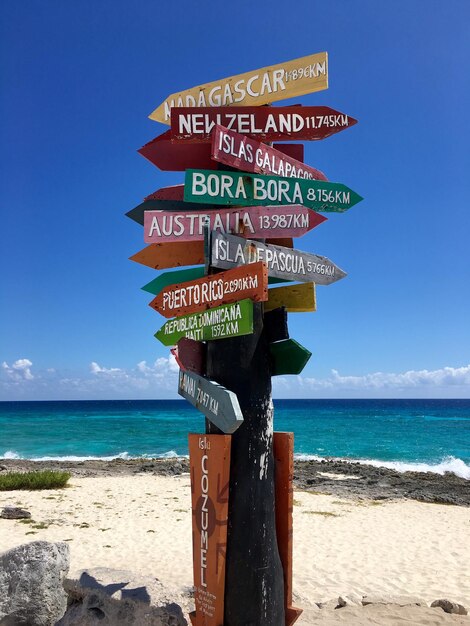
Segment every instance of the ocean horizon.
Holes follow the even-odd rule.
[[[295,458],[300,459],[337,459],[405,471],[433,472],[441,474],[447,471],[470,480],[470,399],[393,399],[308,400],[274,399],[274,427],[276,431],[292,431],[295,436]],[[40,461],[81,461],[97,459],[168,458],[188,455],[187,436],[189,432],[204,432],[204,416],[183,400],[154,400],[0,401],[0,459],[26,459]]]

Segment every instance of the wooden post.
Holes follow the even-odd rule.
[[[207,358],[207,375],[235,393],[244,417],[244,422],[232,436],[228,532],[226,562],[225,610],[224,626],[285,626],[283,571],[276,538],[274,468],[273,445],[273,409],[271,393],[271,374],[269,344],[263,325],[262,303],[254,303],[254,331],[252,335],[226,339],[208,343]],[[206,422],[208,434],[220,432],[212,425]]]

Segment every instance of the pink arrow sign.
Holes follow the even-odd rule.
[[[167,241],[188,241],[203,240],[203,226],[206,218],[210,219],[210,229],[224,233],[230,233],[249,238],[299,237],[328,219],[301,205],[289,206],[259,206],[231,209],[222,208],[203,212],[145,211],[144,218],[144,242],[149,243],[159,243]]]
[[[171,131],[169,130],[158,136],[137,151],[162,171],[183,171],[186,169],[217,169],[217,164],[211,157],[211,148],[210,143],[191,143],[176,141],[172,141]],[[302,162],[303,158],[304,148],[302,144],[276,144],[277,149],[295,159]]]
[[[216,125],[212,135],[212,158],[217,161],[229,166],[248,172],[260,174],[269,174],[278,176],[313,179],[327,181],[326,177],[322,172],[286,155],[274,148],[224,127],[220,125]]]

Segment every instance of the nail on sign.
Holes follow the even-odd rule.
[[[283,205],[300,204],[319,211],[332,211],[343,212],[362,200],[361,196],[342,184],[315,180],[269,176],[236,172],[215,172],[204,170],[187,170],[185,179],[184,194],[185,201],[199,203],[248,206],[252,204],[257,205]]]

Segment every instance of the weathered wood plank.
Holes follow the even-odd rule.
[[[209,435],[189,434],[192,517],[193,553],[194,597],[196,609],[191,618],[195,626],[220,626],[224,619],[225,563],[227,540],[231,439],[231,435]]]
[[[294,433],[282,432],[275,432],[273,440],[273,450],[275,462],[275,480],[276,490],[275,494],[276,524],[276,530],[280,555],[284,573],[284,596],[286,617],[285,626],[292,626],[301,614],[302,610],[292,606],[293,586],[293,487],[294,465],[293,457],[294,447]]]
[[[228,234],[213,232],[211,238],[211,253],[210,262],[213,267],[220,269],[228,269],[263,260],[267,266],[269,276],[292,281],[311,282],[322,285],[328,285],[345,277],[347,274],[326,257],[278,246],[265,244],[261,242]]]
[[[235,302],[249,297],[252,301],[265,301],[268,297],[268,286],[267,267],[260,262],[248,266],[237,268],[181,284],[177,284],[166,287],[151,301],[150,306],[167,318],[186,314],[199,312],[220,305]]]
[[[200,241],[191,240],[183,242],[179,241],[158,243],[152,243],[130,257],[130,260],[152,268],[158,270],[175,267],[193,265],[199,265],[204,263],[204,249],[202,240]]]
[[[321,180],[328,180],[323,172],[289,157],[273,147],[250,138],[217,124],[212,134],[212,158],[216,161],[240,170],[252,173]],[[192,146],[200,144],[188,144]]]
[[[253,205],[286,205],[301,204],[317,211],[344,212],[362,200],[361,196],[343,184],[316,180],[262,175],[228,171],[222,172],[188,169],[185,176],[184,195],[184,201],[208,204],[248,206]]]
[[[218,163],[213,160],[211,156],[211,147],[210,143],[193,143],[172,141],[171,132],[168,130],[143,146],[137,151],[154,165],[163,171],[183,171],[189,168],[214,169],[218,169]],[[281,152],[299,161],[303,161],[303,145],[299,144],[275,144],[275,148]]]
[[[265,312],[281,307],[285,307],[288,312],[311,312],[316,310],[315,286],[314,283],[304,283],[297,285],[292,285],[270,289],[268,295],[268,300],[264,305]]]
[[[272,66],[267,67],[211,82],[170,95],[148,116],[153,120],[168,124],[170,120],[170,112],[172,108],[185,106],[190,107],[215,106],[235,104],[240,105],[259,105],[266,104],[279,100],[327,89],[328,85],[328,57],[325,51]]]
[[[215,125],[219,124],[234,131],[265,142],[297,140],[301,141],[321,140],[356,124],[357,120],[352,117],[326,106],[307,106],[295,105],[287,107],[254,107],[242,106],[183,108],[173,108],[171,112],[171,134],[174,139],[183,140],[185,144],[191,142],[205,142],[210,141]],[[304,160],[296,156],[290,155],[299,160]]]
[[[205,221],[208,219],[211,230],[236,234],[240,236],[265,239],[278,237],[289,238],[302,236],[326,220],[327,218],[301,205],[279,207],[257,206],[234,209],[230,208],[193,212],[158,211],[146,210],[144,216],[144,242],[149,243],[202,240]]]
[[[200,411],[218,428],[226,434],[230,434],[236,431],[243,422],[243,416],[236,395],[221,385],[192,372],[187,372],[180,370],[179,377],[178,393],[187,400]]]
[[[280,375],[300,374],[311,357],[312,353],[293,339],[291,338],[269,344],[272,361],[272,376]]]
[[[178,340],[177,345],[170,350],[181,370],[192,372],[204,376],[206,371],[206,351],[207,347],[205,343],[192,340],[192,339],[183,337]]]
[[[183,336],[199,341],[208,341],[249,334],[253,333],[253,304],[251,300],[246,299],[235,303],[222,305],[202,312],[186,315],[166,322],[154,336],[164,345],[168,346],[175,345]]]

